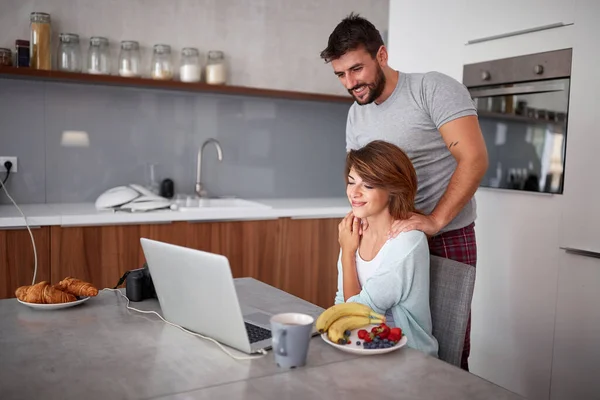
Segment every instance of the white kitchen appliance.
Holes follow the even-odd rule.
[[[96,210],[107,210],[135,212],[140,212],[163,209],[167,209],[171,206],[172,201],[161,196],[155,194],[140,185],[132,184],[126,186],[120,186],[107,190],[98,197],[95,203]]]

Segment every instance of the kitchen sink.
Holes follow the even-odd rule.
[[[175,200],[173,205],[171,208],[182,212],[191,211],[222,209],[261,209],[259,208],[270,209],[270,206],[258,202],[237,198],[202,198],[189,196],[186,198],[180,198]]]

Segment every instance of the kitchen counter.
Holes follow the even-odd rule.
[[[26,204],[20,206],[25,215],[30,226],[49,226],[53,225],[68,226],[81,226],[127,224],[164,223],[179,221],[213,221],[274,219],[286,217],[295,218],[337,218],[342,217],[351,210],[347,198],[335,198],[275,199],[253,199],[251,200],[270,207],[268,208],[248,208],[212,209],[208,208],[191,211],[178,211],[166,210],[130,213],[126,212],[100,211],[96,210],[93,203],[53,204]],[[21,228],[25,226],[23,219],[14,205],[1,205],[0,210],[0,228]]]
[[[146,399],[150,398],[189,399],[241,398],[248,399],[364,399],[368,398],[517,400],[521,397],[474,375],[416,350],[405,347],[388,354],[365,357],[340,351],[327,344],[319,336],[311,339],[306,366],[290,371],[277,368],[271,351],[263,358],[237,361],[224,354],[215,344],[192,336],[162,322],[155,315],[143,315],[126,309],[126,301],[118,293],[102,291],[98,296],[76,307],[52,311],[33,310],[12,299],[0,301],[0,351],[3,363],[0,385],[3,399]],[[308,303],[292,298],[281,291],[254,279],[235,279],[236,291],[241,304],[275,312],[308,312]],[[160,311],[159,303],[154,299],[132,304],[136,309]]]

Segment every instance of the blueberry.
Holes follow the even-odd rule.
[[[386,338],[384,339],[383,340],[384,343],[388,343],[390,341]]]
[[[379,337],[376,337],[372,340],[376,343],[378,343],[380,341]]]
[[[357,346],[360,346],[361,344],[360,340],[359,342],[358,340],[356,343]]]
[[[348,330],[347,329],[344,333],[345,336],[350,336],[351,332]]]

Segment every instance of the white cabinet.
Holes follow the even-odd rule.
[[[567,134],[565,177],[562,213],[561,246],[600,252],[600,176],[599,172],[600,152],[600,79],[597,74],[600,63],[600,53],[597,40],[600,35],[600,2],[593,0],[580,0],[575,28],[575,39],[573,55],[569,116]]]
[[[469,41],[482,38],[510,33],[558,23],[573,23],[576,2],[569,2],[565,0],[506,0],[502,1],[484,0],[467,0],[467,17],[465,23]]]
[[[551,390],[551,400],[567,400],[576,399],[585,400],[600,399],[600,259],[589,258],[565,253],[561,257],[558,285],[558,292],[554,340],[554,345]]]

